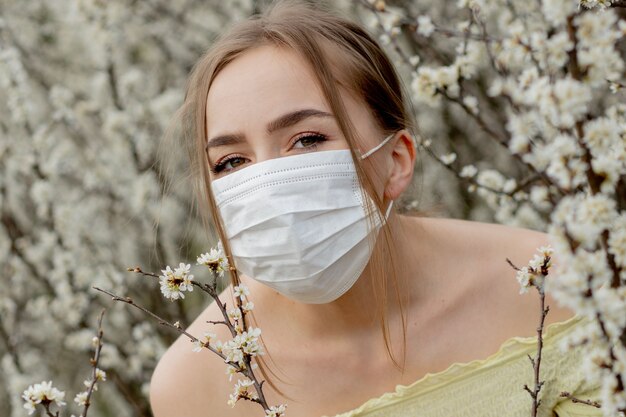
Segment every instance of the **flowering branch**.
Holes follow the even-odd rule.
[[[139,267],[128,268],[128,271],[159,280],[161,291],[165,298],[172,300],[184,299],[186,292],[191,292],[195,286],[212,297],[223,317],[223,321],[207,321],[211,324],[227,326],[233,339],[224,343],[216,339],[216,334],[206,332],[202,339],[195,336],[183,329],[179,322],[171,323],[137,303],[129,297],[121,297],[111,292],[97,287],[92,287],[98,291],[111,296],[114,301],[118,301],[131,305],[157,320],[159,324],[172,328],[189,338],[194,345],[193,351],[198,352],[205,348],[218,355],[227,365],[227,372],[231,379],[237,373],[243,375],[245,379],[236,381],[233,392],[228,402],[233,408],[238,400],[243,399],[256,403],[263,407],[266,416],[281,417],[285,415],[285,405],[269,406],[263,392],[264,381],[259,379],[253,370],[258,366],[252,362],[255,357],[264,353],[259,343],[260,329],[246,327],[246,314],[254,309],[254,304],[248,300],[249,290],[245,285],[241,284],[232,288],[236,299],[235,308],[228,310],[226,304],[221,301],[218,294],[216,278],[222,276],[230,267],[220,250],[213,249],[197,258],[197,264],[207,266],[214,279],[209,283],[198,283],[190,272],[190,266],[182,263],[175,270],[168,266],[162,271],[162,275],[144,271]],[[249,391],[254,387],[254,392]]]
[[[193,342],[199,342],[198,338],[192,335],[180,326],[179,322],[171,323],[142,306],[138,304],[132,299],[129,297],[123,297],[115,294],[107,290],[94,286],[92,288],[107,295],[111,296],[112,300],[122,302],[130,305],[136,308],[152,317],[161,325],[171,328],[188,337]],[[219,355],[222,359],[226,359],[224,355],[211,347],[207,346],[208,349]]]
[[[83,401],[83,397],[81,394],[77,395],[78,400],[77,402],[84,402],[83,412],[81,413],[81,417],[86,417],[91,402],[90,400],[93,393],[97,388],[97,381],[101,380],[105,380],[105,375],[98,367],[102,345],[103,330],[102,329],[102,320],[106,310],[104,308],[100,314],[98,320],[98,327],[97,334],[93,339],[94,349],[94,355],[91,360],[92,368],[92,377],[87,391]]]
[[[509,139],[505,133],[497,129],[479,112],[475,98],[463,97],[463,80],[472,76],[468,74],[463,74],[462,67],[455,63],[447,67],[448,71],[444,77],[447,81],[441,81],[439,85],[432,80],[432,96],[438,95],[460,106],[463,111],[478,124],[483,131],[497,143],[506,149],[510,146]],[[422,16],[411,20],[418,22],[416,27],[415,23],[408,25],[421,34],[428,37],[434,32],[444,33],[448,36],[454,36],[462,37],[464,41],[463,48],[465,54],[468,39],[478,40],[484,43],[491,63],[494,70],[502,75],[508,74],[506,68],[497,65],[492,50],[492,43],[502,43],[502,41],[488,35],[485,24],[478,14],[479,10],[472,7],[471,12],[472,22],[476,22],[480,28],[482,34],[472,37],[469,26],[464,32],[458,32],[433,25],[428,16]],[[386,12],[384,1],[369,5],[366,0],[360,2],[371,11],[377,19],[379,28],[385,33],[387,42],[391,43],[395,51],[402,57],[403,61],[415,68],[414,62],[404,54],[397,38],[397,28],[386,29],[380,14]],[[562,195],[567,194],[558,184],[554,184],[543,171],[538,169],[519,154],[514,152],[511,156],[523,165],[532,173],[545,184],[549,184]],[[514,107],[519,109],[510,95],[502,93],[502,96]],[[523,44],[519,39],[510,38],[510,40]],[[509,194],[513,196],[520,188]],[[529,50],[533,49],[528,45],[524,45]],[[420,28],[420,20],[422,25],[427,28]],[[417,71],[419,77],[421,67]],[[533,62],[537,63],[533,56]]]
[[[216,280],[209,284],[205,283],[199,283],[189,279],[189,284],[199,288],[206,293],[211,296],[218,306],[224,318],[224,321],[209,321],[210,324],[222,324],[228,327],[233,337],[237,334],[235,327],[230,322],[226,306],[219,298],[217,291]],[[143,271],[141,267],[137,266],[132,268],[127,268],[128,271],[140,274],[147,277],[160,279],[163,277],[154,273]],[[174,284],[172,285],[179,285],[176,278],[173,278]],[[245,316],[246,312],[242,312],[242,316]],[[151,312],[145,310],[143,311],[149,313]],[[181,293],[180,297],[184,298]],[[168,323],[160,323],[164,325]],[[209,269],[211,269],[210,265]]]
[[[382,30],[386,37],[385,39],[391,39],[397,36],[399,32],[399,27],[393,27],[388,31],[386,27],[380,14],[375,12],[382,12],[385,10],[385,6],[384,2],[379,1],[375,4],[371,4],[366,0],[361,0],[361,4],[365,7],[373,11],[379,27]],[[395,52],[400,56],[404,63],[412,67],[414,62],[411,59],[398,44],[394,42],[393,45]]]
[[[585,140],[585,129],[583,120],[578,120],[575,125],[576,138],[580,147],[583,151],[583,160],[587,166],[585,173],[591,194],[602,198],[602,185],[605,178],[595,172],[592,160],[594,159],[591,151]],[[601,311],[596,311],[596,319],[601,330],[603,336],[608,345],[609,364],[604,362],[603,366],[609,368],[615,379],[616,383],[615,392],[623,394],[626,389],[622,375],[616,366],[619,361],[615,353],[611,338]],[[621,280],[622,269],[617,264],[609,242],[611,238],[612,228],[606,227],[599,235],[601,246],[604,250],[607,264],[611,274],[610,287],[616,289],[625,284]],[[570,69],[574,79],[581,80],[585,72],[581,70],[576,47],[579,41],[573,15],[567,18],[567,32],[574,46],[570,54]],[[626,348],[626,328],[622,328],[620,339],[622,348]],[[572,251],[576,251],[572,238],[568,237]],[[590,285],[588,289],[590,297],[594,293]],[[618,411],[626,413],[626,407],[622,406]],[[614,207],[619,210],[625,207]],[[614,5],[622,2],[613,2]]]
[[[44,382],[32,385],[21,395],[25,402],[23,407],[28,410],[29,415],[36,411],[36,407],[40,405],[44,408],[45,412],[48,417],[59,417],[59,410],[53,413],[50,408],[53,403],[59,408],[65,406],[65,393],[52,386],[52,381]],[[105,311],[103,308],[98,319],[98,328],[96,336],[91,340],[94,347],[94,356],[90,360],[92,368],[92,377],[84,382],[88,390],[77,394],[74,400],[77,404],[83,406],[83,410],[80,417],[86,417],[91,403],[91,399],[93,392],[97,390],[97,382],[102,381],[106,381],[106,373],[98,368],[103,337],[102,322]]]
[[[537,351],[535,357],[528,356],[534,371],[534,388],[531,390],[526,383],[523,388],[529,393],[533,401],[531,413],[532,417],[536,417],[541,401],[539,398],[539,394],[545,381],[540,380],[540,369],[542,356],[543,342],[543,334],[545,318],[549,311],[549,306],[545,306],[545,280],[552,264],[551,259],[553,251],[550,246],[544,246],[537,249],[541,255],[535,255],[533,259],[529,262],[529,266],[521,268],[516,267],[508,257],[506,259],[510,266],[517,271],[516,276],[521,286],[520,293],[526,293],[529,287],[533,287],[537,289],[540,297],[540,307],[541,311],[539,325],[537,328]]]
[[[575,125],[576,136],[580,147],[583,151],[583,161],[587,163],[587,168],[585,172],[590,189],[593,195],[600,194],[603,181],[602,177],[593,170],[592,162],[593,157],[590,149],[584,141],[584,125],[583,121],[578,121]],[[606,250],[607,263],[611,267],[612,273],[611,287],[616,288],[620,286],[620,271],[616,264],[613,254]],[[579,67],[576,49],[574,46],[570,55],[571,68],[574,78],[581,80],[583,74]],[[578,41],[573,21],[573,16],[568,19],[568,34],[576,47]],[[607,229],[602,232],[601,236],[603,248],[608,248],[608,242],[611,232]]]
[[[466,165],[460,170],[454,168],[452,164],[456,159],[457,156],[455,152],[439,156],[431,148],[432,141],[428,139],[423,141],[419,144],[429,155],[443,167],[448,170],[451,174],[455,175],[458,179],[466,181],[469,183],[472,190],[478,188],[485,190],[493,194],[505,196],[509,197],[513,197],[518,191],[522,190],[540,178],[538,176],[531,176],[525,181],[519,184],[513,189],[509,191],[500,190],[481,183],[475,178],[478,169],[473,165]]]

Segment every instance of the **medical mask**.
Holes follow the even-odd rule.
[[[212,190],[221,215],[237,270],[298,302],[319,304],[333,301],[349,290],[362,273],[370,258],[374,242],[382,222],[387,219],[391,208],[391,203],[383,220],[376,212],[368,221],[367,207],[375,207],[369,196],[361,189],[350,150],[334,150],[313,152],[268,160],[248,166],[212,182]],[[364,159],[380,148],[392,138],[393,133],[375,148],[360,156]],[[370,199],[369,206],[363,199]],[[369,235],[371,229],[373,240]]]

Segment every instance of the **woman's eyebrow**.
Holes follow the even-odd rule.
[[[286,114],[279,117],[273,121],[268,124],[267,129],[267,133],[272,133],[278,130],[286,128],[298,123],[303,120],[310,117],[334,117],[330,113],[319,110],[313,109],[303,109],[292,112]]]
[[[278,130],[286,128],[296,124],[307,118],[314,117],[335,117],[331,114],[324,111],[313,109],[302,109],[285,114],[272,121],[268,124],[266,129],[268,133],[272,133]],[[206,149],[223,146],[238,144],[245,141],[243,134],[226,134],[214,137],[208,140],[206,145]]]
[[[208,140],[205,149],[207,150],[211,148],[230,145],[241,143],[245,141],[243,135],[239,134],[226,134],[222,135],[216,136]]]

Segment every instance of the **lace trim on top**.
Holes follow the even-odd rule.
[[[404,399],[414,394],[421,394],[438,388],[460,377],[468,375],[487,366],[495,366],[507,359],[518,354],[526,353],[530,349],[536,348],[537,336],[514,336],[505,341],[496,352],[484,359],[478,359],[462,363],[457,362],[453,363],[445,370],[433,373],[427,373],[418,380],[408,385],[397,385],[395,391],[385,393],[378,397],[371,398],[357,408],[332,417],[356,417],[362,413],[374,410],[382,406],[386,406]],[[547,347],[545,341],[550,340],[572,328],[575,324],[585,318],[579,315],[575,315],[564,321],[552,323],[546,326],[543,333],[544,349]]]

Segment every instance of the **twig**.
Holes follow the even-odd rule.
[[[49,401],[42,401],[42,405],[43,405],[47,416],[50,417],[59,417],[59,411],[58,411],[54,414],[51,413],[49,406],[50,408],[51,401],[47,400]]]
[[[199,283],[195,281],[191,281],[191,284],[200,289],[204,292],[210,295],[214,300],[222,313],[224,321],[218,323],[227,325],[230,331],[232,336],[235,337],[237,333],[235,328],[230,322],[227,311],[226,306],[220,299],[217,293],[216,282],[211,283],[213,284]],[[143,271],[141,267],[137,266],[135,267],[126,269],[129,271],[140,274],[145,276],[159,279],[159,275],[155,273]],[[244,319],[245,312],[242,311],[242,321],[246,321]]]
[[[533,400],[532,411],[532,416],[536,417],[541,401],[539,398],[539,393],[544,383],[545,382],[540,380],[540,369],[543,345],[543,339],[542,335],[544,327],[545,318],[549,311],[549,306],[545,306],[545,292],[539,290],[540,296],[540,303],[542,312],[540,320],[540,324],[537,330],[537,355],[533,358],[529,357],[534,369],[534,388],[531,392],[527,385],[524,385],[524,389],[529,392]]]
[[[569,392],[564,391],[560,393],[560,397],[565,397],[569,399],[574,403],[580,403],[595,407],[596,408],[601,408],[601,404],[599,402],[590,400],[582,400],[572,396]]]
[[[536,181],[541,179],[541,175],[538,174],[530,176],[526,179],[517,184],[513,190],[508,192],[500,190],[481,184],[473,177],[465,177],[461,176],[459,171],[443,161],[436,153],[431,150],[430,146],[426,146],[422,145],[422,148],[436,161],[442,166],[456,176],[459,180],[467,182],[476,187],[497,195],[505,196],[513,198],[518,193],[531,185]],[[535,206],[533,202],[530,203]]]
[[[98,379],[97,372],[97,368],[100,357],[102,346],[103,331],[102,326],[102,322],[104,314],[106,310],[104,308],[99,315],[98,322],[98,329],[96,338],[94,356],[90,361],[93,366],[91,383],[88,389],[83,411],[80,417],[86,417],[90,404],[90,400],[96,385]]]
[[[377,21],[378,26],[383,33],[391,39],[395,38],[395,35],[393,34],[385,28],[382,19],[380,15],[381,12],[374,7],[365,0],[361,0],[361,4],[366,8],[372,11]],[[407,55],[397,43],[393,42],[392,46],[396,52],[402,59],[409,67],[413,67],[410,59]]]
[[[541,402],[538,396],[545,381],[540,381],[540,369],[542,356],[543,342],[543,331],[546,317],[549,311],[549,306],[545,306],[545,279],[548,275],[551,256],[544,256],[543,262],[539,268],[529,268],[533,274],[542,274],[544,281],[540,282],[536,280],[532,280],[528,283],[536,288],[540,296],[540,305],[541,313],[539,325],[536,330],[537,332],[537,352],[534,358],[529,355],[527,356],[533,367],[534,375],[534,386],[531,390],[526,383],[522,388],[528,392],[532,399],[532,417],[537,417],[538,410]],[[516,271],[522,270],[514,265],[510,259],[506,258],[507,263]]]
[[[7,333],[5,329],[2,321],[2,317],[0,315],[0,338],[5,344],[6,351],[11,358],[15,364],[16,368],[19,372],[24,372],[22,367],[20,358],[18,355],[18,350],[11,338],[11,336]]]
[[[130,305],[138,309],[152,317],[157,320],[159,324],[169,327],[188,337],[192,342],[197,342],[200,340],[198,338],[192,335],[185,330],[179,325],[171,323],[152,312],[142,306],[137,304],[129,297],[122,297],[115,294],[106,290],[93,286],[92,288],[107,295],[111,296],[114,301],[119,301]],[[208,349],[215,353],[223,359],[226,360],[226,357],[211,346],[205,345]]]
[[[471,110],[464,101],[460,98],[450,96],[446,90],[437,87],[436,92],[444,97],[450,102],[458,104],[470,118],[474,119],[481,129],[485,132],[494,140],[504,148],[508,150],[508,137],[505,135],[501,135],[495,130],[490,127],[488,122]],[[531,171],[543,179],[546,184],[552,184],[563,196],[567,193],[557,184],[553,184],[549,179],[545,173],[526,161],[518,154],[513,154],[512,157],[524,165]]]

